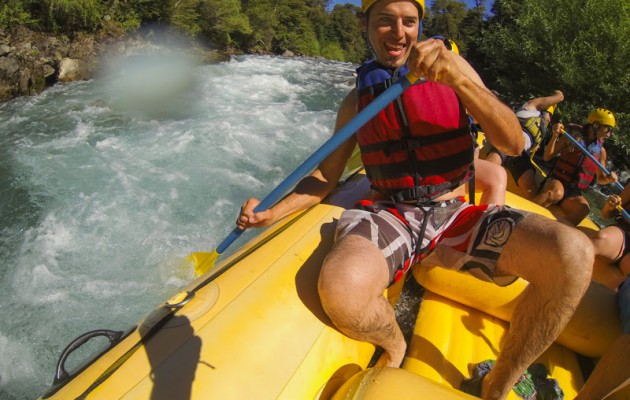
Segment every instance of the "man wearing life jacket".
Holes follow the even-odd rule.
[[[553,126],[552,138],[545,148],[544,156],[545,162],[557,157],[554,168],[538,194],[532,201],[545,207],[558,204],[567,220],[576,226],[589,214],[590,206],[582,193],[597,177],[597,182],[603,186],[617,181],[617,174],[612,172],[610,176],[606,175],[592,159],[585,154],[583,150],[587,151],[605,167],[607,158],[606,150],[603,146],[604,142],[612,133],[615,123],[615,118],[613,113],[606,109],[598,108],[588,115],[588,123],[581,129],[579,141],[582,149],[577,146],[568,138],[559,137],[564,130],[564,125],[559,123]]]
[[[557,90],[550,96],[534,98],[526,102],[516,113],[522,128],[525,144],[524,151],[517,157],[508,157],[502,153],[488,141],[482,151],[486,160],[505,167],[510,173],[521,190],[524,197],[530,200],[537,194],[538,186],[535,181],[536,169],[531,160],[547,135],[547,129],[558,103],[564,101],[564,96],[561,91]]]
[[[619,212],[620,208],[630,213],[630,184],[626,184],[620,195],[610,195],[600,212],[604,219],[615,218],[615,224],[594,232],[591,236],[596,255],[619,268],[619,280],[612,285],[618,286],[617,295],[617,300],[622,328],[622,334],[610,347],[599,361],[575,400],[603,399],[623,388],[630,386],[630,221]]]
[[[369,342],[384,349],[377,366],[399,367],[405,356],[406,344],[392,307],[384,296],[385,289],[417,262],[424,259],[435,265],[467,272],[481,279],[507,286],[520,276],[530,283],[516,308],[509,332],[492,370],[479,383],[479,395],[486,399],[504,399],[522,373],[560,334],[588,287],[593,263],[592,247],[587,237],[579,231],[541,216],[499,205],[472,205],[464,201],[465,183],[473,178],[473,145],[466,111],[479,123],[486,135],[499,150],[508,155],[519,155],[523,149],[524,141],[517,118],[484,84],[472,67],[460,56],[447,49],[441,39],[418,40],[425,5],[423,0],[362,0],[363,26],[374,59],[359,68],[356,86],[341,103],[334,129],[339,130],[405,70],[423,79],[386,108],[329,156],[284,199],[266,211],[253,213],[258,200],[250,199],[244,203],[237,224],[240,228],[267,226],[280,218],[318,203],[334,189],[355,146],[359,144],[369,180],[378,197],[375,201],[363,201],[358,208],[344,211],[337,223],[335,243],[324,261],[318,280],[318,289],[322,306],[336,328],[353,339]]]

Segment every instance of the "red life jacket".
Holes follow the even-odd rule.
[[[469,120],[464,108],[453,90],[445,85],[432,82],[424,82],[411,87],[358,131],[356,136],[361,152],[362,161],[373,189],[397,201],[414,200],[420,202],[430,201],[462,185],[474,176],[473,138],[470,132]],[[358,69],[357,88],[357,103],[359,112],[392,83],[392,73],[371,60]]]
[[[582,190],[588,188],[595,178],[599,167],[595,162],[588,157],[578,148],[575,145],[572,150],[563,154],[561,158],[557,161],[552,171],[551,175],[565,184],[569,186],[573,186]],[[586,147],[584,141],[580,141],[581,146],[587,149],[595,159],[599,160],[603,143],[597,140]]]

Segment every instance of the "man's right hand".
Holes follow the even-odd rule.
[[[244,202],[241,208],[240,213],[236,221],[237,228],[244,230],[251,227],[259,228],[269,226],[274,222],[272,209],[270,209],[255,213],[254,212],[255,207],[261,202],[255,198],[251,198]]]
[[[561,123],[557,123],[552,126],[552,135],[554,139],[556,139],[563,133],[564,129],[564,125]]]
[[[609,195],[607,199],[605,206],[609,208],[610,210],[614,210],[618,209],[621,205],[622,204],[622,200],[620,196],[616,195]]]
[[[564,100],[564,95],[562,91],[557,89],[553,91],[553,96],[559,96],[560,98],[558,102],[560,102]]]

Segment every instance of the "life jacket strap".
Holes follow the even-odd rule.
[[[395,203],[415,201],[418,205],[429,203],[438,194],[450,189],[451,182],[446,182],[442,184],[429,186],[417,186],[397,191],[383,190],[372,185],[372,189],[383,194]]]
[[[460,128],[451,130],[446,132],[431,136],[425,137],[415,136],[413,137],[409,136],[401,139],[379,143],[364,145],[360,146],[363,152],[368,153],[382,150],[387,157],[394,153],[401,151],[410,151],[424,146],[428,146],[450,141],[461,137],[470,134],[469,126],[465,126]]]

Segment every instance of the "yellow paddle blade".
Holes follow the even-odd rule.
[[[214,265],[217,259],[220,255],[215,249],[212,253],[204,252],[197,252],[187,256],[187,260],[191,261],[194,265],[195,269],[195,275],[200,276],[204,274],[210,270]]]

